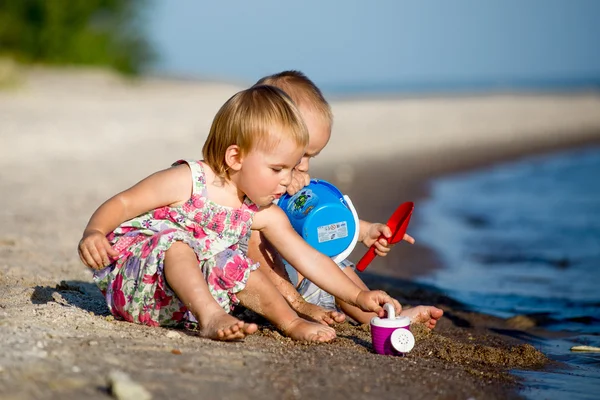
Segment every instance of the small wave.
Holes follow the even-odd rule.
[[[487,265],[506,264],[542,264],[556,268],[564,269],[575,265],[579,262],[566,257],[552,258],[538,255],[518,254],[490,254],[476,253],[471,256],[474,261]]]

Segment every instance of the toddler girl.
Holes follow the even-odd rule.
[[[335,338],[335,331],[330,327],[304,320],[293,311],[272,283],[245,254],[238,244],[248,240],[251,230],[261,231],[279,252],[309,279],[336,296],[367,311],[373,311],[383,317],[383,303],[393,302],[399,313],[401,305],[383,292],[361,290],[327,257],[317,252],[296,234],[282,210],[271,204],[284,193],[292,178],[292,171],[302,158],[308,141],[307,129],[297,109],[284,92],[271,86],[257,86],[235,94],[221,107],[214,120],[203,150],[204,161],[185,160],[176,162],[171,168],[155,173],[103,203],[91,217],[79,245],[79,253],[84,264],[95,269],[94,279],[104,295],[111,313],[120,319],[153,326],[188,326],[197,324],[200,335],[217,340],[237,340],[257,331],[257,325],[245,323],[228,314],[238,303],[264,316],[285,334],[297,340],[328,341]]]

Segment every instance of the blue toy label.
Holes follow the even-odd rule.
[[[310,212],[318,203],[319,200],[317,195],[310,189],[304,188],[293,196],[290,199],[287,206],[287,214],[292,216],[297,219],[305,218]]]
[[[321,243],[344,238],[348,236],[348,227],[346,221],[343,221],[318,227],[317,229],[318,235],[318,242]]]

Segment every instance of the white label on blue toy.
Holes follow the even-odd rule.
[[[318,242],[321,243],[343,238],[348,237],[348,229],[346,220],[341,222],[339,222],[318,227],[317,229],[318,235]]]

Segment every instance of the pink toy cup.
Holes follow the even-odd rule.
[[[387,318],[374,317],[370,322],[373,347],[376,353],[383,355],[402,355],[411,351],[415,343],[414,337],[410,331],[410,319],[407,317],[396,317],[393,305],[387,302],[383,307],[387,314]]]

